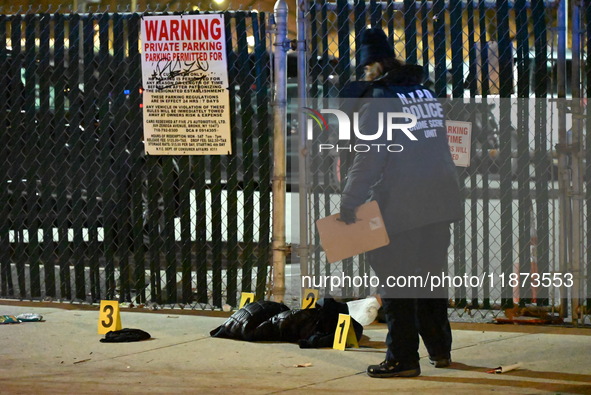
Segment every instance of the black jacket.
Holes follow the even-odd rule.
[[[210,332],[211,337],[216,337],[250,341],[282,341],[299,343],[301,348],[312,348],[331,347],[333,343],[338,321],[339,314],[349,314],[347,303],[342,303],[330,298],[324,298],[319,300],[315,308],[298,310],[290,310],[285,304],[269,301],[259,301],[248,304],[237,311],[221,325]],[[358,322],[352,319],[352,325],[358,341],[362,338],[363,327]]]
[[[420,84],[423,70],[417,66],[404,66],[375,81],[357,83],[347,91],[347,95],[360,97],[359,118],[359,130],[366,135],[378,130],[379,112],[409,112],[417,115],[418,125],[408,131],[418,140],[412,141],[407,134],[395,129],[389,141],[385,132],[375,141],[355,141],[359,143],[383,144],[401,152],[389,152],[385,149],[356,153],[348,173],[342,196],[342,208],[354,208],[368,200],[377,200],[389,233],[393,234],[439,222],[452,222],[462,218],[463,212],[456,168],[452,160],[447,140],[443,110],[433,93]],[[410,119],[400,119],[397,123],[409,123]]]

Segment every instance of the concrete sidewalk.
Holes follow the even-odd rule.
[[[135,343],[99,343],[102,336],[97,334],[98,310],[37,307],[33,304],[24,305],[2,304],[0,300],[0,314],[38,313],[44,315],[44,322],[0,325],[0,394],[31,394],[186,393],[199,394],[222,393],[259,394],[284,393],[354,393],[387,392],[469,394],[492,392],[528,394],[549,393],[591,394],[591,330],[583,329],[501,326],[488,324],[470,325],[454,325],[453,365],[446,369],[435,369],[427,363],[425,349],[421,349],[422,376],[416,378],[371,379],[365,373],[366,365],[380,362],[384,359],[386,327],[375,323],[365,328],[362,347],[342,352],[329,349],[299,349],[298,345],[285,343],[250,343],[209,337],[209,331],[223,322],[226,318],[197,315],[182,315],[178,312],[156,313],[125,311],[121,313],[123,327],[143,329],[151,334],[154,339]],[[523,369],[499,375],[487,374],[487,369],[520,361]],[[294,366],[311,363],[309,367]]]

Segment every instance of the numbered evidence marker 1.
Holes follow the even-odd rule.
[[[351,317],[346,314],[339,314],[333,345],[333,349],[344,351],[346,347],[352,347],[359,348],[356,336],[351,324]]]
[[[240,301],[239,308],[241,308],[245,306],[247,304],[254,302],[255,298],[255,294],[254,293],[246,292],[242,292]]]
[[[310,309],[315,308],[319,295],[319,291],[316,289],[305,289],[304,292],[304,299],[302,300],[302,304],[301,309]]]
[[[98,334],[105,334],[110,331],[114,331],[122,329],[120,314],[119,301],[101,300],[98,324]]]

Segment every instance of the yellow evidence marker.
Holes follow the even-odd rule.
[[[101,300],[99,313],[98,328],[98,334],[105,334],[110,331],[122,330],[122,328],[119,305],[119,301],[105,300]]]
[[[351,322],[351,317],[346,314],[339,314],[339,316],[333,344],[333,349],[344,351],[346,347],[353,347],[357,348],[359,347],[355,332],[352,327]]]
[[[310,309],[315,308],[319,295],[319,291],[316,289],[305,289],[303,295],[304,293],[304,297],[302,300],[302,304],[301,309]]]
[[[247,304],[251,303],[255,301],[255,295],[254,293],[246,292],[242,292],[240,301],[239,308],[241,308],[245,306]]]

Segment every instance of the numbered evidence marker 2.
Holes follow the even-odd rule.
[[[98,334],[105,334],[110,331],[114,331],[122,329],[120,314],[119,301],[101,300],[98,324]]]
[[[333,345],[333,349],[344,351],[346,347],[353,347],[357,348],[359,347],[356,336],[351,324],[351,317],[346,314],[339,314]]]
[[[302,300],[302,304],[301,309],[310,309],[315,308],[319,295],[319,291],[316,289],[305,289],[303,295],[305,296]]]
[[[255,298],[255,294],[254,293],[246,292],[242,292],[240,301],[239,308],[241,308],[245,306],[247,304],[254,302]]]

